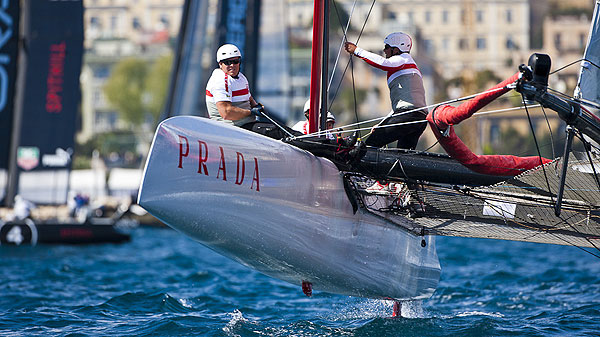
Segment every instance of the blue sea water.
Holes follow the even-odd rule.
[[[317,292],[310,299],[302,293],[300,285],[293,285],[264,276],[217,254],[177,232],[166,229],[140,228],[135,230],[130,243],[116,245],[0,247],[0,336],[265,336],[579,336],[600,336],[600,259],[573,247],[478,239],[438,238],[437,244],[442,270],[440,284],[432,298],[403,306],[404,318],[390,318],[393,305],[389,302],[346,297]]]

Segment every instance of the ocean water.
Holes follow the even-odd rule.
[[[315,292],[310,299],[302,293],[300,285],[293,285],[264,276],[217,254],[177,232],[166,229],[141,228],[134,230],[131,243],[117,245],[0,247],[0,336],[336,336],[600,336],[600,259],[573,247],[476,239],[438,238],[437,245],[442,267],[440,284],[432,298],[407,304],[402,308],[407,317],[391,318],[392,306],[391,302],[361,299]]]

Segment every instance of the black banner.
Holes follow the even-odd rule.
[[[251,91],[256,88],[255,84],[257,75],[257,56],[259,29],[259,25],[261,0],[221,0],[219,8],[219,21],[217,24],[218,39],[218,44],[217,48],[222,45],[228,43],[236,45],[242,52],[242,72],[248,79]]]
[[[17,150],[17,166],[24,171],[43,170],[70,169],[76,122],[80,99],[80,73],[82,64],[83,44],[83,6],[82,1],[37,0],[28,2],[24,19],[26,23],[25,33],[26,69],[23,88],[22,117],[19,148]]]
[[[10,147],[13,123],[13,110],[15,91],[15,85],[17,73],[18,30],[19,24],[19,0],[0,1],[0,170],[8,170],[9,161]],[[3,190],[0,195],[4,194]],[[1,181],[0,185],[4,185]]]

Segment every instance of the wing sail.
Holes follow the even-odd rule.
[[[587,45],[584,54],[584,59],[581,63],[579,78],[575,91],[575,97],[600,104],[600,47],[600,1],[596,1],[596,3],[588,37]]]

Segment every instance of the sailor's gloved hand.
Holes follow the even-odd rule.
[[[263,116],[264,110],[264,106],[261,104],[257,104],[256,106],[252,107],[250,111],[251,111],[251,115],[259,117]]]

